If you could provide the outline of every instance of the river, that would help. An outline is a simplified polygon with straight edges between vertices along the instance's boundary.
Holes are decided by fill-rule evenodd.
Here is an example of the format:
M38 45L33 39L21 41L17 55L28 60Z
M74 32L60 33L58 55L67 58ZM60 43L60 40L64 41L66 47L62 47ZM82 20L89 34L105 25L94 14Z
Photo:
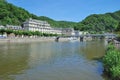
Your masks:
M105 53L105 43L106 42L98 40L100 41L77 42L43 42L25 43L0 43L0 80L104 80L102 76L103 67L101 62L100 62L93 59L102 57Z

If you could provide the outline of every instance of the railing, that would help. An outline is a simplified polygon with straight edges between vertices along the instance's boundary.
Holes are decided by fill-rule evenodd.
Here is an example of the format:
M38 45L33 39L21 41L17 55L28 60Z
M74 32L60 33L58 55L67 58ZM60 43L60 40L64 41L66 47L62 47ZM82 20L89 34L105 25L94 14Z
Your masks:
M116 37L116 34L84 34L86 35L82 34L84 35L77 35L65 36L58 36L61 37L86 37L84 36L91 37L104 37L109 36Z

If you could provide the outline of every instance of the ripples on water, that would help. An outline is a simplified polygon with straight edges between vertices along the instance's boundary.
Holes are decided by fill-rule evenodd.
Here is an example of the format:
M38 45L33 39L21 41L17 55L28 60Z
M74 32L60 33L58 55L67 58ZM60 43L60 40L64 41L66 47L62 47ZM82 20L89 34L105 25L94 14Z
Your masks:
M54 42L26 43L25 44L19 43L10 43L0 44L0 80L103 80L102 76L101 76L103 68L102 65L102 63L91 59L96 58L103 57L105 49L105 45L103 41L95 41L93 42Z

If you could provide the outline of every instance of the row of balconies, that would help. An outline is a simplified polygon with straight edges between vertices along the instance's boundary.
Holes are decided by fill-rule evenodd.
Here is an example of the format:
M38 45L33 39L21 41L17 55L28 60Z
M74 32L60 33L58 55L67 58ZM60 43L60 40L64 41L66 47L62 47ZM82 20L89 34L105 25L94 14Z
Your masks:
M24 24L24 27L28 26L31 27L46 27L51 28L50 25L37 24Z
M59 30L47 29L43 28L45 29L40 29L36 28L38 29L34 28L30 28L27 30L34 31L39 31L43 33L52 33L61 34L63 32Z

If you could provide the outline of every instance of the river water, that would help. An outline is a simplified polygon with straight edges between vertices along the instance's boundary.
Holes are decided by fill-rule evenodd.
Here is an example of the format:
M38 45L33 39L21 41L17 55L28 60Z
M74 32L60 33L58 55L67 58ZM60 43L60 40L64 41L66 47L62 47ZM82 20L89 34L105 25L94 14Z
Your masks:
M0 80L103 80L102 73L103 70L102 63L98 61L97 61L93 59L99 58L103 56L105 52L105 42L103 41L90 41L88 42L50 42L24 43L0 43Z

